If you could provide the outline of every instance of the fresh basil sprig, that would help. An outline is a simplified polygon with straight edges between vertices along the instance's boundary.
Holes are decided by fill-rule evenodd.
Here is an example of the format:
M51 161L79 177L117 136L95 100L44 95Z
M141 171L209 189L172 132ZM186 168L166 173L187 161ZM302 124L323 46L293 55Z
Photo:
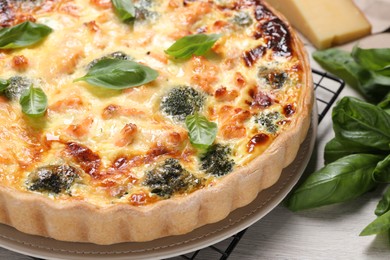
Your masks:
M295 211L310 208L341 202L355 198L368 191L379 184L379 182L390 182L389 170L390 160L390 115L377 106L367 103L351 97L345 97L337 103L332 113L333 126L336 137L329 142L326 146L325 155L328 164L323 168L310 175L291 195L287 200L287 204L290 209Z
M360 234L360 236L364 236L377 234L385 232L387 232L390 239L390 185L385 192L382 198L377 205L375 212L375 213L378 217L366 227L363 230Z
M364 49L357 47L359 46L354 46L351 55L357 63L366 69L370 70L375 71L381 74L390 76L390 48L382 48Z
M379 201L375 210L375 215L380 216L384 214L389 211L390 211L390 186L389 186L382 197L383 198Z
M22 108L22 112L27 115L31 117L39 117L43 116L47 109L48 103L47 97L43 90L40 88L36 88L31 85L29 89L23 93L19 101L20 104Z
M375 213L378 217L366 227L363 230L360 234L360 236L365 236L377 234L382 233L387 231L390 236L390 185L385 192L382 198L377 205L375 212Z
M390 48L376 49L362 49L355 46L351 53L337 49L330 49L315 52L312 57L326 70L338 76L344 80L351 86L360 90L367 100L377 103L377 106L351 97L345 97L334 107L332 115L333 127L336 136L325 145L325 167L313 173L287 197L286 204L290 209L296 211L345 201L356 197L375 187L384 183L390 184ZM390 236L390 185L378 204L375 213L378 217L361 232L361 236L371 235L386 232Z
M362 146L367 146L378 150L389 151L390 149L390 115L380 108L374 105L365 102L355 98L347 97L342 99L334 109L332 115L334 131L337 139L351 141Z
M41 41L53 31L50 27L42 24L32 23L34 22L27 21L12 27L0 29L0 49L13 49L25 47L30 46Z
M390 78L388 58L390 54L390 49L375 49L363 50L356 47L355 48L354 52L350 53L349 52L334 48L314 52L313 57L324 69L343 79L351 86L357 89L369 100L375 102L379 102L390 90ZM382 55L383 57L377 65L374 65L373 58Z
M124 22L129 22L135 19L136 14L136 10L134 5L132 2L132 0L112 0L112 3L114 7L116 13L120 20Z
M80 78L74 80L74 82L81 81L85 81L92 85L104 88L120 90L138 86L148 83L154 80L158 77L158 72L148 67L133 61L127 60L123 60L107 58L99 61L91 67L86 75Z
M166 50L165 49L165 53L173 57L177 58L181 58L185 59L191 57L192 54L199 55L204 55L215 43L221 36L221 34L196 34L194 35L190 35L183 37L178 40Z
M386 183L390 183L390 152L389 154L385 159L378 163L372 175L374 180L378 182Z
M379 103L378 102L378 107L382 108L385 111L389 114L390 114L390 91L383 100Z
M375 153L376 149L371 147L359 144L345 139L341 140L338 138L333 138L326 144L325 148L325 152L324 156L325 160L325 164L328 164L348 155L352 154L361 153Z
M295 211L307 209L347 201L356 198L375 187L377 185L372 178L372 173L378 162L382 160L383 156L367 154L354 154L342 158L328 165L312 174L296 189L291 194L286 201L286 205L290 210Z
M193 115L188 115L185 120L186 127L189 131L190 142L196 147L200 149L208 149L206 148L212 145L216 137L217 131L217 124L213 122L208 121L206 117L196 113Z

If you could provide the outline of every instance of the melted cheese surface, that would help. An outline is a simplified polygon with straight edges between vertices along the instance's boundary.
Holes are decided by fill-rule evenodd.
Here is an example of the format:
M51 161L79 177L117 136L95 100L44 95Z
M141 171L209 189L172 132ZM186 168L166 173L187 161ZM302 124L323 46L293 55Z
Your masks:
M0 96L0 183L30 192L27 186L28 175L40 166L69 164L80 169L80 177L64 194L43 193L57 199L74 200L84 200L101 205L116 203L147 204L162 199L143 184L146 173L168 158L178 159L183 168L196 176L205 180L202 187L216 183L220 177L208 174L201 170L199 164L201 152L191 145L185 124L163 114L160 109L161 98L173 88L180 86L190 86L206 95L206 100L201 113L218 125L218 133L215 142L230 148L232 152L230 156L237 168L245 165L263 152L281 131L287 131L300 109L297 105L301 94L301 64L293 50L287 26L261 5L261 1L184 1L174 0L160 1L144 0L134 1L140 13L134 23L123 23L117 17L109 0L41 0L30 6L21 7L16 11L10 7L0 17L3 26L11 26L27 19L49 26L54 30L45 40L31 47L16 50L0 51L0 78L5 79L18 75L29 78L47 94L49 105L45 116L41 118L30 118L22 114L19 103ZM135 61L148 66L159 72L159 76L155 81L141 86L120 91L106 89L73 80L86 75L88 64L94 60L118 51L127 54ZM184 36L197 33L218 33L222 35L206 56L194 56L187 60L175 60L163 52L177 40Z

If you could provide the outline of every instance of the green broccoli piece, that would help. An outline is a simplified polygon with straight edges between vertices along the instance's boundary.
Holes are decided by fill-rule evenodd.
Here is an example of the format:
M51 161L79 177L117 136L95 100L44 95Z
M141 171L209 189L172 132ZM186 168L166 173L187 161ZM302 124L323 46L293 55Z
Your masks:
M79 176L79 170L71 166L67 165L49 165L47 166L43 166L38 168L29 174L28 178L26 183L29 190L43 192L49 192L57 194L65 191L70 188L73 183Z
M164 161L164 163L147 172L146 177L143 184L150 187L152 193L164 198L168 198L177 193L181 193L190 192L199 187L203 184L204 180L195 176L187 171L182 167L177 159L170 158Z
M241 12L243 11L239 12L234 16L233 21L237 24L244 27L247 26L251 25L253 21L249 14L246 12Z
M234 160L230 158L231 154L231 149L227 146L219 144L213 144L200 158L201 166L201 170L213 175L218 176L222 176L227 174L232 171L235 164Z
M134 3L135 7L136 15L136 21L151 19L152 19L156 18L157 14L156 12L150 10L153 4L153 1L151 0L140 0Z
M192 115L201 110L204 104L205 100L205 96L200 92L191 87L187 86L179 86L170 90L166 95L162 97L161 101L160 108L163 113L176 119L183 122L188 115Z
M258 75L259 79L264 80L266 84L270 86L273 89L279 89L283 87L288 78L288 74L286 72L272 69L269 69L262 67L259 70Z
M254 119L255 121L259 126L259 128L273 134L277 132L279 128L278 123L282 118L280 113L275 111L275 112L262 113L258 115L256 115Z
M23 93L29 89L32 83L31 79L25 77L19 76L12 76L8 81L8 85L4 90L4 94L8 99L13 100L19 101L19 100Z

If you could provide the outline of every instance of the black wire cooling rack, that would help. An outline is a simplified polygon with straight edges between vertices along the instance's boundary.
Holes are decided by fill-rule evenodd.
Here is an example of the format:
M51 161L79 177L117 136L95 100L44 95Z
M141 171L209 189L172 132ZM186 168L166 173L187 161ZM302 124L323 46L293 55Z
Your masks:
M318 122L319 124L331 107L343 89L345 85L344 81L340 79L330 75L327 73L312 69L313 77L314 88L316 93L316 97L318 109Z
M332 76L327 73L312 69L313 77L314 88L316 93L316 97L318 109L318 122L319 124L331 107L341 92L345 85L344 81ZM218 243L196 251L183 255L173 258L175 259L188 259L192 260L199 259L217 259L224 260L228 259L231 254L239 243L241 239L244 235L247 229L244 230ZM32 259L36 260L40 260L42 259L32 257Z
M316 93L316 97L318 109L318 123L320 123L331 107L343 89L345 85L344 81L338 78L332 76L325 72L317 71L319 70L312 70L314 87ZM196 259L217 259L224 260L228 259L230 255L234 250L234 249L244 235L246 231L246 229L229 238L215 245L210 246L179 257L179 258L192 260ZM202 255L206 254L207 258Z

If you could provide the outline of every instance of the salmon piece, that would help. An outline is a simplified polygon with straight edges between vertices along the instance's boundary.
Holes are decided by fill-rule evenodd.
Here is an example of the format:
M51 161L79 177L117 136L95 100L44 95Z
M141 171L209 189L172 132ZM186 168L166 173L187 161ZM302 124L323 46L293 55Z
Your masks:
M100 28L96 22L95 20L91 20L93 21L85 22L84 24L88 29L89 31L93 33L99 31L100 29Z
M29 63L28 59L23 55L13 56L11 65L15 70L22 71L28 68Z
M227 90L226 87L222 87L216 90L214 95L217 101L221 102L226 101L232 101L237 98L239 94L237 90Z
M236 72L235 75L235 85L240 88L242 88L246 86L246 80L244 76L239 72Z
M137 127L135 124L129 123L128 125L127 123L121 131L115 143L116 146L122 147L132 144L136 136L137 132Z
M244 109L231 106L227 105L226 105L222 107L221 107L218 113L221 122L224 123L230 122L231 123L243 123L248 119L249 119L251 115L249 111Z
M159 61L164 64L168 64L168 59L166 55L154 52L151 52L149 55L158 61Z
M69 109L79 109L83 108L84 103L81 97L77 95L72 95L67 98L62 100L60 100L49 106L49 110L54 112L58 112L59 113L67 111Z
M209 94L213 94L214 92L213 88L213 84L217 82L218 78L219 70L217 66L213 64L204 57L202 56L193 56L191 60L191 65L193 74L191 78L191 83L195 84L202 88L205 92Z
M228 125L223 125L221 129L220 128L220 132L225 139L229 139L242 138L246 136L246 129L244 125L242 124L226 124Z
M79 124L70 125L66 130L66 132L73 136L80 138L86 136L89 132L91 126L94 121L93 118L89 117L87 117Z
M90 0L90 3L93 5L102 9L108 9L112 7L112 5L111 0Z

